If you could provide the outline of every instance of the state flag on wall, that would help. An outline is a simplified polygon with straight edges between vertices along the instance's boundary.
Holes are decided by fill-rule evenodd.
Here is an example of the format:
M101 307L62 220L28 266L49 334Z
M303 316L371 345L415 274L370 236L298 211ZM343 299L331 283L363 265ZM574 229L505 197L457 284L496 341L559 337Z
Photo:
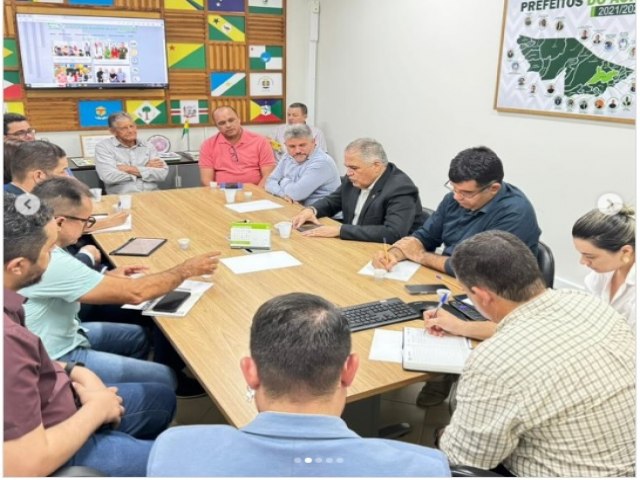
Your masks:
M249 13L260 14L283 15L283 4L282 0L248 0Z
M135 123L139 125L166 124L167 122L167 118L166 105L164 100L126 100L126 110L132 117Z
M15 71L3 71L3 77L4 82L3 87L3 93L4 99L9 100L14 100L23 98L24 94L23 88L20 82L19 72Z
M15 113L23 115L25 114L24 103L22 102L4 102L3 109L3 113Z
M244 5L244 0L208 0L208 11L242 12L244 13L245 8Z
M222 41L245 42L245 38L246 26L245 17L231 16L227 15L225 16L213 14L208 16L208 24L209 40L216 41Z
M204 10L204 0L164 0L164 5L165 9L181 10L185 10L200 11Z
M122 101L118 100L100 100L96 101L88 100L82 100L78 102L79 121L80 127L108 127L108 118L111 114L122 111Z
M252 99L250 105L250 121L258 123L280 123L284 121L283 106L282 100L278 99Z
M250 96L281 96L283 91L282 78L282 73L250 73Z
M114 4L114 0L68 0L69 5L77 5L98 6L113 6Z
M178 70L179 69L205 69L205 53L204 44L200 43L175 43L169 42L167 46L168 65L170 69Z
M171 100L171 123L183 125L188 120L189 124L208 123L209 117L208 103L207 100Z
M236 73L232 72L216 72L211 74L211 95L216 97L221 96L227 97L232 96L246 96L246 74L240 72Z
M282 70L283 66L283 47L279 46L259 45L251 45L249 48L250 70Z
M4 68L11 67L18 67L18 60L16 40L12 39L4 38L3 60Z

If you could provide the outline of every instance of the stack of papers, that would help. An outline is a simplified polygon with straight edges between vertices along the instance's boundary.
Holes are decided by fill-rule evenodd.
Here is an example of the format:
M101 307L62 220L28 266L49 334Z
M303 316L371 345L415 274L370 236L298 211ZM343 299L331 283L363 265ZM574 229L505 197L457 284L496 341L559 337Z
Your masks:
M106 233L117 232L128 231L132 230L132 216L130 213L123 224L116 226L102 229L91 232L92 234L101 233ZM103 214L95 215L93 216L97 219L105 218L108 216Z

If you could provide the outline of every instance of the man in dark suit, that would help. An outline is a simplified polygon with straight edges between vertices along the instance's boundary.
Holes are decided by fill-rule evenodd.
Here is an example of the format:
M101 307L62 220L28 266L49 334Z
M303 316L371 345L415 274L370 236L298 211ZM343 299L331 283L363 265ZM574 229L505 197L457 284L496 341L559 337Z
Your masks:
M292 220L294 229L308 222L322 226L302 232L304 236L321 237L337 237L348 240L392 243L418 228L423 220L423 214L418 189L409 177L392 163L388 162L386 154L381 144L372 138L360 138L350 143L345 149L344 160L346 174L337 190L298 213ZM321 225L317 218L334 215L343 211L343 224L338 226L329 226Z

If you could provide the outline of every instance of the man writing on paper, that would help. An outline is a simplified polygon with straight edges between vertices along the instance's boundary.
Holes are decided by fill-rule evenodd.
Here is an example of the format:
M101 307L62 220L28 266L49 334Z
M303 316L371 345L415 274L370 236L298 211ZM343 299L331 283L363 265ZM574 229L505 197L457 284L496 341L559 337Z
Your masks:
M274 153L268 140L260 135L248 131L242 128L237 112L231 106L222 106L214 110L213 118L219 133L208 139L201 146L199 161L200 172L202 185L209 186L209 182L214 181L221 183L233 182L238 183L253 183L263 188L268 177L275 168Z
M413 231L423 222L423 214L418 189L409 177L395 165L389 161L381 144L372 138L360 138L350 143L345 149L344 160L346 175L338 189L299 212L292 220L294 229L308 222L320 225L318 218L335 215L342 211L344 224L337 226L322 226L303 232L303 235L313 237L338 237L342 239L375 242L393 242Z
M110 131L114 136L98 143L95 148L95 163L97 174L104 183L107 194L123 194L154 190L158 190L158 184L166 179L168 172L168 167L164 161L160 159L154 147L150 144L137 138L137 127L128 113L124 112L118 112L109 116L108 121Z
M284 141L288 153L281 159L273 173L268 178L265 188L268 192L284 198L290 202L298 202L304 205L309 205L335 191L340 185L340 178L334 160L316 145L310 127L304 124L295 124L287 127L284 134Z
M487 231L467 239L457 247L451 259L452 266L467 295L482 314L497 325L496 332L473 351L465 365L458 388L457 407L439 442L451 463L493 469L500 464L512 474L527 477L588 477L635 476L635 377L635 338L625 318L604 302L585 292L547 289L536 261L528 246L512 234L500 231Z
M254 400L259 413L253 421L240 429L219 425L188 426L170 429L156 443L149 460L147 476L166 476L323 477L398 476L438 477L451 475L447 459L434 449L398 441L361 437L349 429L340 416L346 404L347 390L354 380L359 364L359 356L351 351L351 334L347 321L338 309L325 299L306 293L291 293L273 298L260 307L253 318L250 337L250 356L242 358L240 365L247 387L247 400Z

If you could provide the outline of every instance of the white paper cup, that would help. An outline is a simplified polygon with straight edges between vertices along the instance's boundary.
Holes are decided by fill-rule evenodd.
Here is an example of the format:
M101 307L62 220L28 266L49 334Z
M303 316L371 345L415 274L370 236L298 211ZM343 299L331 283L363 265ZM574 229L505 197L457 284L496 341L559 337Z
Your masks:
M381 281L385 279L387 272L385 269L379 268L375 268L373 272L373 277L375 281Z
M218 186L217 182L213 181L209 182L209 185L211 189L216 189Z
M436 291L439 301L446 293L447 297L447 301L444 303L448 303L449 299L451 299L452 294L450 290L446 289L437 289Z
M253 193L249 191L244 191L244 196L245 200L251 200L252 198Z
M180 249L185 250L189 249L190 243L190 239L188 238L180 238L182 239L178 239L178 242Z
M119 206L121 210L130 210L132 206L132 196L130 195L119 195Z
M288 222L284 221L286 222L280 222L275 225L275 226L278 230L279 234L281 238L286 239L290 238L292 230L292 222Z
M225 199L227 203L234 203L236 198L236 189L224 189Z
M101 202L102 198L102 189L100 188L91 188L90 190L92 195L93 201L97 203Z

